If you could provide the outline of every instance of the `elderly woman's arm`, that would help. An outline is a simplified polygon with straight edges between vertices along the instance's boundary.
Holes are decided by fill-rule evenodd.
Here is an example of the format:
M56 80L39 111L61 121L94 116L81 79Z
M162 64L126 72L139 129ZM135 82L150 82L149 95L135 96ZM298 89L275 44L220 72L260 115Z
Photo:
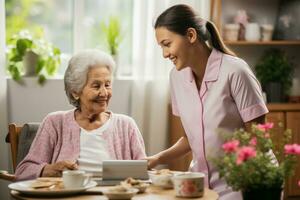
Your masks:
M62 161L52 164L51 163L52 158L56 143L57 139L55 138L57 137L56 132L52 125L51 121L47 116L40 127L32 144L28 153L24 159L19 163L16 169L15 175L17 180L24 180L33 179L42 176L58 176L61 171L65 168L73 169L77 167L75 163L70 161Z
M130 135L131 141L130 140L131 147L131 151L132 159L134 160L138 160L143 159L146 157L144 141L142 136L134 120L132 118L130 125L131 129L130 131L131 137Z

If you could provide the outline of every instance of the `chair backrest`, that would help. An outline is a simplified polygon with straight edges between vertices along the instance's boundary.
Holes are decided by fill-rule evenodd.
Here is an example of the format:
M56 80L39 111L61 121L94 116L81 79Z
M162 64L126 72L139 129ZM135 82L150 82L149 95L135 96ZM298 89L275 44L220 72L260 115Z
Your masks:
M12 162L13 166L13 170L15 171L16 165L17 152L18 146L18 141L19 137L22 127L18 127L16 124L12 123L13 124L9 124L8 129L9 131L7 136L6 137L6 142L9 143L10 143L11 149Z
M10 143L11 149L12 162L13 166L13 170L15 171L16 167L20 161L22 161L27 154L30 148L32 142L35 136L40 124L38 123L27 123L22 126L17 126L16 124L12 123L13 124L9 124L9 132L6 138L6 143Z

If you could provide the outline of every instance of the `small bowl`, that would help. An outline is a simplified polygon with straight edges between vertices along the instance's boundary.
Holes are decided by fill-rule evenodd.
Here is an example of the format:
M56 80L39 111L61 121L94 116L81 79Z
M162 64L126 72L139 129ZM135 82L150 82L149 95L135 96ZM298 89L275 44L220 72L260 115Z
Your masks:
M138 193L139 190L135 188L131 188L129 189L125 192L120 192L110 191L109 189L104 191L103 192L104 195L108 197L108 199L113 200L127 199L131 199L134 195Z
M153 185L156 186L161 187L165 189L169 189L173 188L173 184L172 179L173 175L171 174L157 174L150 172L149 173L149 177L152 182Z

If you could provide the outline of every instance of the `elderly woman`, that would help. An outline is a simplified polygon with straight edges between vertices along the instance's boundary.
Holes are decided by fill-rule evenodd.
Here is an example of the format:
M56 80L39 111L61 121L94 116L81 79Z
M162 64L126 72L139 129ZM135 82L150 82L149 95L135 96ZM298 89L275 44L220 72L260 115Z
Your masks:
M129 160L143 159L145 155L144 141L134 120L127 116L113 113L107 109L109 101L112 95L112 74L114 63L111 56L97 50L85 50L72 57L70 61L64 77L65 87L66 94L70 102L76 108L72 110L50 113L43 121L31 146L29 153L17 167L15 174L18 180L32 179L43 176L60 176L64 169L80 169L96 173L100 173L103 160L113 159L120 160L124 159Z

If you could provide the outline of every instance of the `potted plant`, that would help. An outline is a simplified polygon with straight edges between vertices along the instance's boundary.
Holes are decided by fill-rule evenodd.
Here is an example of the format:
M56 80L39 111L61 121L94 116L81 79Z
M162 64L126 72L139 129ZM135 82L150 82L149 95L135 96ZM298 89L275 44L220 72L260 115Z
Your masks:
M291 138L291 130L286 130L283 135L282 142L277 144L276 148L274 148L271 138L273 123L268 123L264 124L252 125L252 132L247 132L242 129L238 130L226 137L225 142L222 146L223 154L214 160L220 173L220 177L224 178L228 185L232 187L233 190L242 192L244 200L251 199L280 200L281 193L284 182L287 177L291 176L293 172L293 168L296 163L296 155L300 155L300 145L296 144L288 144ZM271 150L273 149L279 149L274 152L276 159L274 156ZM278 164L277 164L276 157L278 160Z
M22 30L17 34L13 35L9 41L7 53L7 70L13 79L20 82L23 76L38 76L38 81L41 85L45 82L47 77L55 74L60 64L60 50L56 47L51 44L40 37L34 37L30 32L26 30Z
M101 28L105 35L105 39L107 43L108 48L111 55L112 55L116 62L117 64L119 46L123 38L121 36L121 27L119 18L115 16L111 16L109 19L108 23L102 22L100 23ZM114 73L116 74L117 69L115 69Z
M294 67L287 57L284 52L278 49L268 49L255 67L256 74L262 85L263 89L267 94L267 98L268 102L282 102L284 95L287 95L292 85L292 81L294 69Z

